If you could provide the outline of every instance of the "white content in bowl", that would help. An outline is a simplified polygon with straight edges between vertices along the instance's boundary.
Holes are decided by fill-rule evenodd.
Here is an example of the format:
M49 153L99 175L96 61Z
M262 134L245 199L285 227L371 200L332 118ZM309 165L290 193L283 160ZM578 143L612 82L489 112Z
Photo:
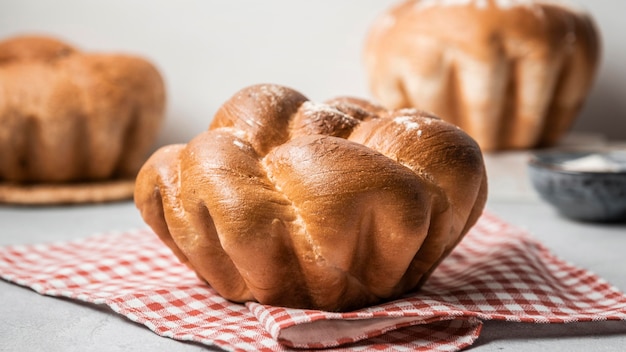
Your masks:
M604 154L594 154L571 160L566 161L561 164L562 168L569 171L596 172L622 172L626 171L626 152L611 152Z

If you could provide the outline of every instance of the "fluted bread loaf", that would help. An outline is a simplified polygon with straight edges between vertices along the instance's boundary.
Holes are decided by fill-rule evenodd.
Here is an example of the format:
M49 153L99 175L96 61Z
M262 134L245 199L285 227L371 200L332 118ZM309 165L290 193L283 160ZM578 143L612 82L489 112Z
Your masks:
M394 298L420 287L480 216L486 200L487 184L481 151L472 138L456 127L437 118L413 109L390 111L357 98L337 98L322 104L312 102L295 90L275 85L257 85L240 90L218 110L209 128L188 143L163 147L150 158L138 175L135 202L145 220L178 257L225 298L239 302L255 300L265 304L336 311L350 310Z
M133 56L95 53L85 53L57 39L41 36L18 36L0 42L0 154L0 181L17 185L45 183L54 184L96 181L100 182L113 179L133 179L146 159L164 116L165 92L163 80L155 67L144 59Z
M599 34L589 14L562 2L543 0L407 0L399 3L381 16L372 26L366 42L364 55L371 89L374 95L384 106L394 109L413 106L433 112L442 118L461 127L473 137L485 151L553 146L571 126L583 104L594 79L600 56Z

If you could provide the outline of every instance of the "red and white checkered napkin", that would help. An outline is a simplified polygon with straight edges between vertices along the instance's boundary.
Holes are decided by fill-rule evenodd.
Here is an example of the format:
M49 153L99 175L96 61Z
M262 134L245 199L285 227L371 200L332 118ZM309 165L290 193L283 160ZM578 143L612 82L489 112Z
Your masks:
M626 296L597 276L560 260L527 234L486 213L452 254L445 260L420 292L395 301L349 313L334 313L264 306L256 303L241 305L226 301L197 279L193 273L178 262L168 249L150 231L140 230L118 233L109 233L67 243L0 247L0 277L46 295L67 297L91 303L108 305L116 312L144 325L160 335L176 339L194 341L234 351L253 350L281 351L296 348L348 348L354 350L427 351L457 351L472 344L480 333L481 321L490 319L534 323L557 323L608 320L626 320Z

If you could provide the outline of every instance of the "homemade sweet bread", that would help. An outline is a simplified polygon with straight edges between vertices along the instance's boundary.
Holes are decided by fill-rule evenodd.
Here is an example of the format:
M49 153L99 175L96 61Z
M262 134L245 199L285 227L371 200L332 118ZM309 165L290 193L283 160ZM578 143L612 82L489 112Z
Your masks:
M144 59L132 56L94 53L85 53L57 39L40 36L19 36L0 42L0 155L0 201L24 203L55 203L58 196L61 202L70 202L74 199L89 201L84 195L90 188L111 181L119 181L131 185L123 188L125 192L105 192L115 198L132 197L132 182L153 144L164 116L165 92L163 80L155 67ZM83 195L72 196L75 184L80 184ZM108 199L104 193L97 192L97 201ZM57 187L64 192L54 192ZM110 184L105 189L112 189Z
M367 38L364 55L371 90L380 103L389 108L418 107L434 113L468 132L485 151L541 147L554 145L571 125L582 106L594 79L600 56L599 34L590 15L581 10L557 1L539 0L407 0L399 3L381 16L373 24Z
M257 85L240 90L218 110L208 130L186 144L165 146L153 154L139 172L134 200L144 219L177 256L225 298L239 302L255 300L265 304L336 311L350 310L394 298L420 287L480 216L486 200L487 184L481 151L472 138L458 128L431 115L413 109L387 110L357 98L336 98L323 103L314 103L295 90L275 85Z

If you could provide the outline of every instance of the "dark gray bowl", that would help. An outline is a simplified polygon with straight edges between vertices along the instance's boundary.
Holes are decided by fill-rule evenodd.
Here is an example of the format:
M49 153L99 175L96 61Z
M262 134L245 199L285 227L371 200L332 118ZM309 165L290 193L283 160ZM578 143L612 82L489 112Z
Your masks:
M562 216L577 220L595 222L626 222L626 157L626 151L610 152L554 151L534 153L529 160L529 175L532 184L542 199L554 206ZM592 165L577 161L598 161L600 157L612 162L612 168L605 169L596 164Z

